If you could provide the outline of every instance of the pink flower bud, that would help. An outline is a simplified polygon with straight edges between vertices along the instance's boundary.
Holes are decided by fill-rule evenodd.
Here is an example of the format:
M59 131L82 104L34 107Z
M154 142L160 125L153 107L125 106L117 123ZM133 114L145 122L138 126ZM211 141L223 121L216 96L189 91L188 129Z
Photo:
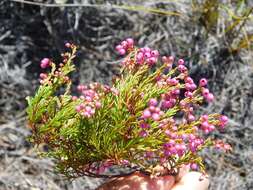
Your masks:
M119 93L118 89L115 88L111 88L111 92L115 95L118 96L119 94Z
M42 69L44 69L50 66L50 62L49 58L44 58L41 60L41 64L40 65Z
M190 166L191 169L194 170L198 170L198 165L195 163L191 163Z
M170 136L171 132L169 130L165 130L165 132L164 133L169 136Z
M67 42L66 44L65 42L65 47L70 48L71 46L71 44Z
M210 132L215 130L215 126L214 125L210 125L208 129L209 129Z
M192 90L192 91L196 89L197 88L196 84L192 83L190 86L190 90Z
M183 65L179 65L178 68L178 70L182 73L186 72L187 70L187 68Z
M92 109L90 106L86 106L85 109L86 111L90 113Z
M170 150L171 154L176 154L177 153L177 149L175 147L171 147Z
M140 130L139 136L143 137L147 137L148 133L144 130L142 130L141 132Z
M154 112L159 114L160 110L161 111L159 107L156 107Z
M95 109L91 109L89 113L92 115L95 114Z
M118 51L119 51L124 48L123 47L122 45L117 45L115 49Z
M156 108L155 106L149 106L149 110L152 112L155 112Z
M223 123L227 124L226 123L228 122L228 117L224 115L222 115L219 120Z
M190 114L189 116L188 114L188 120L191 122L195 120L195 117L194 116Z
M85 117L90 118L91 116L91 114L85 111L86 112L82 112L82 115Z
M207 85L207 80L205 78L201 78L203 79L200 79L199 84L199 86L203 87Z
M145 52L144 48L140 48L140 51L144 53Z
M165 163L166 162L166 158L164 157L162 157L159 159L161 164Z
M145 154L146 157L148 158L152 158L154 156L154 152L150 151L147 151Z
M129 48L128 47L128 45L127 40L126 42L125 40L121 42L122 47L125 49Z
M147 119L151 117L151 112L147 109L143 111L143 113L142 117L145 119Z
M200 129L196 126L193 126L192 128L195 132L199 130Z
M159 114L155 113L152 114L152 119L155 121L159 121L160 119L160 118Z
M207 88L203 88L202 90L202 94L205 98L209 93L209 90Z
M154 57L151 57L147 59L148 64L151 65L155 64L157 61L158 60Z
M47 78L47 74L43 73L40 73L40 78L44 80L45 79Z
M183 59L179 59L178 61L178 65L184 65L184 63L185 63Z
M193 142L192 141L189 145L189 148L191 152L196 152L197 148L195 143Z
M172 130L175 131L179 130L178 129L177 126L172 126Z
M175 91L174 89L172 93L175 95L179 95L180 94L180 90L179 89L175 89Z
M165 81L170 85L176 85L180 82L176 79L174 78L171 79L169 78Z
M193 98L191 97L193 97L193 93L189 91L187 91L184 93L185 97Z
M92 100L93 99L89 96L85 96L85 98L84 98L87 102L91 102ZM81 96L80 95L80 97L81 97Z
M186 148L185 144L180 144L180 145L179 149L184 152L187 148Z
M78 91L83 91L85 88L85 86L83 85L78 85L77 88Z
M190 77L186 77L185 80L186 83L192 84L194 82L192 78Z
M193 107L189 107L189 113L191 113L195 110L194 109Z
M162 56L162 61L163 63L167 63L168 62L168 58L166 56Z
M172 104L173 106L176 102L176 99L172 98L171 97L170 101Z
M101 108L102 104L101 103L97 101L95 104L96 109L97 108Z
M157 106L158 103L156 99L155 98L151 98L148 103L149 106Z
M82 107L79 105L76 106L76 111L79 112L82 110Z
M44 84L46 82L43 80L38 81L41 83L39 84Z
M209 127L209 123L206 121L205 121L201 124L201 128L202 126L204 130L205 129Z
M134 40L131 38L127 38L126 40L128 44L128 47L133 47L134 43Z
M138 52L136 59L137 57L137 61L143 61L144 57L144 54L142 52Z
M125 55L126 54L126 50L124 49L119 49L118 52L120 55Z
M144 55L145 58L150 58L151 56L152 55L148 52L147 51Z
M189 134L189 138L191 141L196 139L196 136L192 134Z
M174 63L174 57L173 56L169 56L168 59L168 61L172 63L173 61Z
M208 102L212 102L214 99L214 95L211 93L210 93L206 96L205 97Z
M208 117L210 116L207 115L202 115L201 118L203 121L208 121Z
M179 136L175 133L170 133L170 138L175 139Z
M41 63L46 64L46 65L50 63L50 62L49 58L43 58L41 61Z
M204 128L204 133L207 134L211 133L210 132L209 128L205 129Z
M140 127L144 129L150 128L150 125L147 123L142 123L141 122Z
M160 116L164 115L164 112L163 111L159 111L158 113Z
M173 106L171 102L169 101L162 101L162 108L167 109L171 108Z
M158 57L159 56L159 52L157 50L153 50L152 52L151 50L151 56Z
M121 163L124 165L129 165L131 163L127 160L121 160Z
M164 152L164 156L169 157L172 155L170 151L171 150L165 150Z
M186 91L187 90L191 90L191 84L190 83L186 83L185 86Z
M152 50L148 47L144 47L144 51L147 52L151 53L149 52Z
M185 141L188 140L188 134L182 134L181 138Z
M74 101L78 99L77 96L72 96L72 100Z
M177 150L180 150L180 144L176 144L175 147Z
M183 108L187 105L186 102L182 101L181 100L179 104L181 108Z

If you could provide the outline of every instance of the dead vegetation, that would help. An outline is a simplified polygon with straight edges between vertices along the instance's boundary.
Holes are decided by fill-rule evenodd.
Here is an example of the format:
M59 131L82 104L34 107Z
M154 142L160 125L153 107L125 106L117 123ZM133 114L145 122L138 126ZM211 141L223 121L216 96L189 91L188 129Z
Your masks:
M128 36L135 38L138 44L161 49L163 54L170 54L180 57L185 58L192 68L192 75L195 79L208 75L212 91L216 96L216 102L208 106L202 111L209 112L222 112L230 117L230 125L222 136L233 145L233 153L229 155L220 155L211 150L203 153L207 157L206 161L211 178L211 189L216 190L249 190L253 188L253 87L252 42L253 38L252 11L252 2L244 0L236 1L191 1L157 1L153 0L145 1L126 1L114 0L108 1L90 0L82 0L64 1L66 3L96 5L97 6L67 7L49 7L37 6L19 3L8 0L2 0L0 4L0 190L18 189L23 190L56 189L94 189L103 180L82 178L72 181L67 181L53 172L53 161L37 156L35 151L26 139L30 133L26 126L25 113L25 97L33 93L38 83L37 78L40 71L39 60L44 57L57 57L62 50L65 41L71 41L79 46L79 54L77 62L79 74L73 77L76 83L91 81L108 82L117 69L116 56L113 50L116 43ZM54 1L40 1L36 2L55 3ZM171 15L175 12L179 15Z

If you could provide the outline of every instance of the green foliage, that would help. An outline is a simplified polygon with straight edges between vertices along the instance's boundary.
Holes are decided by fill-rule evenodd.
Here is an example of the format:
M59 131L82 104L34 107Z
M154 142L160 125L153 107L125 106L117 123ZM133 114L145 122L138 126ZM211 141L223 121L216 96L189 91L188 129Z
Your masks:
M166 130L171 130L173 125L168 122L169 120L178 119L185 108L179 105L182 103L186 104L199 105L203 100L201 93L202 87L197 88L193 93L193 98L177 96L176 102L174 106L168 109L164 109L159 120L153 119L143 119L143 114L148 105L151 98L159 100L163 96L170 93L175 90L185 90L185 83L180 83L173 85L167 84L164 80L173 78L177 80L186 80L188 73L179 73L177 67L168 70L168 65L173 63L164 63L153 71L148 64L140 65L136 64L136 57L139 51L138 47L131 49L125 60L120 76L115 80L112 87L95 83L90 84L89 87L82 86L82 94L79 98L70 95L71 80L67 77L71 72L75 70L73 59L75 57L76 47L71 45L72 52L63 54L63 63L57 68L55 63L51 62L51 72L44 77L38 90L34 97L27 97L28 105L27 111L29 124L33 132L31 139L34 143L39 144L44 143L48 145L49 151L43 155L54 158L57 162L57 170L69 177L76 177L84 175L96 177L102 175L99 171L101 168L112 165L118 165L132 167L154 174L155 166L162 164L159 159L166 159L166 166L170 173L175 173L182 164L198 163L204 173L204 166L202 162L202 158L195 152L188 150L181 155L173 155L166 157L164 151L164 145L172 139L166 134ZM179 136L184 134L191 135L198 135L193 127L201 125L201 118L187 123L183 122L179 123L176 132ZM219 114L214 114L209 116L209 123L215 125L219 125ZM215 143L209 139L206 139L201 146L198 147L198 151ZM143 129L139 126L146 122L150 125L145 136L140 135ZM94 100L86 100L87 93L91 93ZM90 110L95 110L92 115L87 114L85 110L86 108ZM184 143L182 139L176 139L177 144ZM156 156L150 158L146 155L150 152ZM96 109L93 103L102 103ZM127 164L123 163L127 160Z

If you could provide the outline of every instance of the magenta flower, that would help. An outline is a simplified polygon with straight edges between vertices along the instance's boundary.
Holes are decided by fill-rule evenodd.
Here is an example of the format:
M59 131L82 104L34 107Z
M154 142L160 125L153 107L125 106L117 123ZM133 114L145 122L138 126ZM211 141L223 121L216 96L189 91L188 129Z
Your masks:
M183 59L179 59L178 61L178 65L184 65L185 63Z
M200 79L199 84L202 88L203 87L207 85L207 80L205 78L201 78L203 79Z
M49 67L50 65L50 59L48 58L43 58L40 63L41 68L44 69Z

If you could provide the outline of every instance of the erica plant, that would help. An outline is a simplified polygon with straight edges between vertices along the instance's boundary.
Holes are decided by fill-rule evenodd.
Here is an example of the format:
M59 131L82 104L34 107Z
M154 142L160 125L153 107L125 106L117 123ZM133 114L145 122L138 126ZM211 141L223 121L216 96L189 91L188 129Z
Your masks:
M51 59L45 58L41 61L41 69L48 69L49 73L40 73L40 86L34 97L28 97L28 106L27 110L29 126L33 132L31 139L35 144L46 144L50 149L44 154L57 160L57 170L69 177L76 177L85 175L95 177L112 177L104 173L106 169L114 165L131 168L152 175L176 174L181 166L190 164L192 170L199 170L205 174L203 159L198 153L204 148L212 146L218 149L228 150L232 148L220 140L209 138L208 134L216 130L222 131L228 121L227 117L216 113L198 116L195 113L201 104L205 101L209 102L213 101L214 97L207 87L207 81L204 77L196 84L189 75L188 69L183 59L176 60L171 56L160 56L158 51L146 47L142 48L135 47L133 39L127 39L116 47L118 54L126 56L122 59L120 75L113 80L112 86L94 83L77 86L80 96L72 96L70 91L71 87L71 80L68 75L76 69L73 62L76 51L76 46L68 43L64 45L71 51L62 54L63 62L57 65Z

